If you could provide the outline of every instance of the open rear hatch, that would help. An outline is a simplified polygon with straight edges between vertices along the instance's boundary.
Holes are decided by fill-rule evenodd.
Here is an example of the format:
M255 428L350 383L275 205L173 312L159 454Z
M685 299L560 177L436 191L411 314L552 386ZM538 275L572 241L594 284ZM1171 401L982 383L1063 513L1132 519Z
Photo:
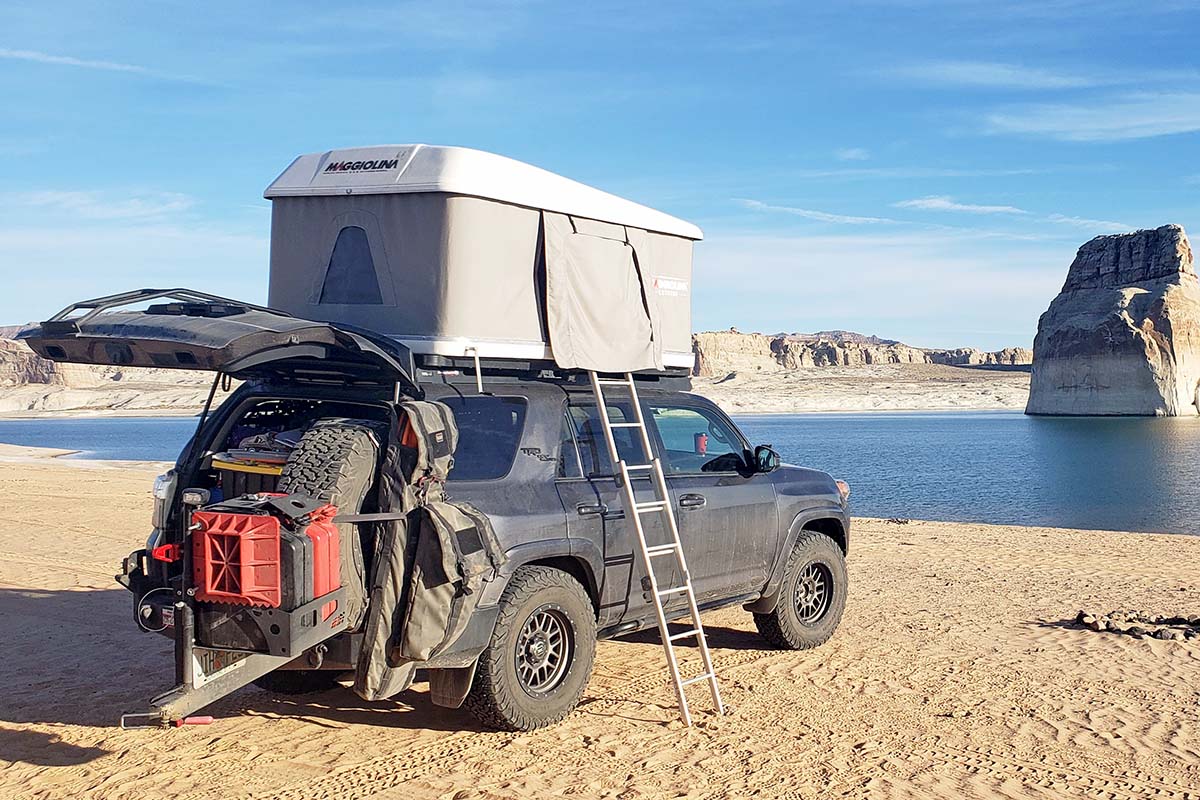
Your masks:
M36 353L54 361L90 364L219 371L240 379L271 376L277 379L325 383L357 383L400 384L402 393L419 398L422 394L416 384L413 356L406 346L380 335L347 326L296 318L276 310L185 289L144 289L75 303L39 325L22 332L20 336ZM142 310L120 309L161 299Z

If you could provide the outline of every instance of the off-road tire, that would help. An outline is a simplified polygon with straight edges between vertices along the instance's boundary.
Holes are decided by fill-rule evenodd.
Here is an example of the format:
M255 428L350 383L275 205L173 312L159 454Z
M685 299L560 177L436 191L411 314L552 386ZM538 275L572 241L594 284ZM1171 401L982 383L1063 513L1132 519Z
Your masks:
M343 513L362 512L375 482L380 449L380 423L364 420L329 418L315 422L305 433L284 466L278 482L278 492L306 494L335 505ZM348 588L345 611L350 617L350 628L358 624L365 608L365 571L361 539L356 524L339 524L341 586ZM269 673L253 682L260 687L280 694L298 694L331 688L336 682L337 672L330 670L288 670Z
M256 686L273 693L285 695L300 695L325 691L337 687L340 673L335 670L277 670L253 680Z
M827 641L835 632L844 611L847 595L848 581L844 555L841 549L830 537L816 531L802 530L788 557L776 607L770 613L753 613L754 620L760 634L775 648L793 650L804 650L816 647ZM806 621L801 619L796 598L800 578L811 565L822 571L831 583L829 601L817 618Z
M595 612L591 600L580 583L564 571L542 566L527 566L516 569L500 600L500 613L489 644L480 657L472 687L465 701L466 706L485 726L506 731L529 731L559 722L575 708L590 678L594 660L596 640ZM517 672L517 645L522 631L534 614L550 608L569 623L573 642L566 672L549 691L533 695L523 686Z

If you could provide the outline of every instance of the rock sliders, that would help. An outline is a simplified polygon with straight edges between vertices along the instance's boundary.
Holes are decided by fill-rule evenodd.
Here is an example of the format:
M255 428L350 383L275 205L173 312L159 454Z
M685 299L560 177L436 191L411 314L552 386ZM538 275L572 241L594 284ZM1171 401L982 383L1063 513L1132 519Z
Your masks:
M1081 610L1076 617L1076 623L1095 631L1125 634L1141 639L1155 638L1161 640L1187 641L1200 639L1200 616L1173 616L1157 615L1142 611L1113 611L1106 614L1102 614Z
M1156 229L1097 237L1080 247L1061 291L1039 320L1026 414L1179 416L1200 414L1200 289L1189 241L1181 225L1167 225Z

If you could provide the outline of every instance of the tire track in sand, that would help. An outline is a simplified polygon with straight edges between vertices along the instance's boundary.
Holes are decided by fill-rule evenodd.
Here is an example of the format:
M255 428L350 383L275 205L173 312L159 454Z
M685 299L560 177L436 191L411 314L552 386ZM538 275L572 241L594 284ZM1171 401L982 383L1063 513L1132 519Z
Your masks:
M460 755L477 747L490 747L493 740L481 738L480 733L465 731L452 734L436 742L398 754L385 756L339 769L327 776L297 783L276 792L250 793L246 797L259 800L362 800L421 777L449 757ZM657 672L657 664L654 674L622 683L622 695L593 699L580 705L589 712L630 702L641 702L635 698L664 684L666 678ZM714 660L718 673L728 669L780 657L779 651L746 651L725 657L715 656ZM206 794L188 795L197 800Z

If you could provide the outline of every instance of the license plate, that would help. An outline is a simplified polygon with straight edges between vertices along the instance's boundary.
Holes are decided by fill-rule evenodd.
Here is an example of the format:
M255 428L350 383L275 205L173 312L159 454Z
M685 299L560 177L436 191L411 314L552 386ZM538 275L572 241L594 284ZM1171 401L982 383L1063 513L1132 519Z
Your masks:
M161 620L163 628L173 628L175 624L175 609L171 606L164 606L161 610Z
M195 666L193 683L197 688L241 666L250 654L245 652L205 648L194 648L193 655Z

